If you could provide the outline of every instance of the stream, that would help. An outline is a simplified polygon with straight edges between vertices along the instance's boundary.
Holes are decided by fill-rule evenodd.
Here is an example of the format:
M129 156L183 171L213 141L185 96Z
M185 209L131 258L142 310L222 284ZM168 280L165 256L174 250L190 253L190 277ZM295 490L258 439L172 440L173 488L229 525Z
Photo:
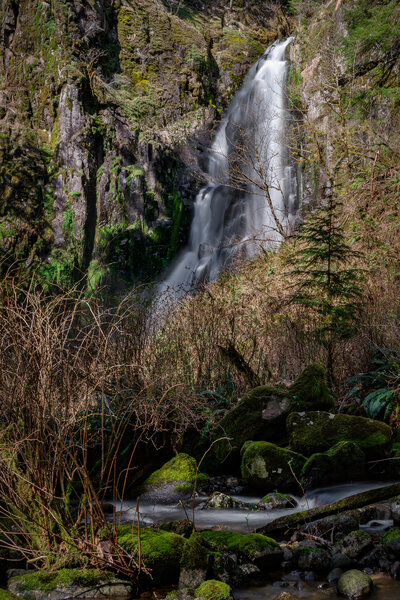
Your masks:
M141 501L139 510L141 524L147 526L158 523L183 519L187 518L194 521L197 529L209 529L216 526L243 533L250 532L281 516L325 505L355 494L382 487L392 482L362 482L345 484L312 490L303 497L292 496L296 503L293 507L282 509L261 510L229 509L221 509L215 510L202 508L205 498L201 497L196 498L194 505L190 502L185 502L186 506L174 504L157 504ZM115 518L124 522L131 522L137 520L136 507L136 499L115 504ZM255 506L260 501L260 496L237 495L232 494L231 497ZM383 527L388 525L384 522ZM109 514L110 519L114 517Z

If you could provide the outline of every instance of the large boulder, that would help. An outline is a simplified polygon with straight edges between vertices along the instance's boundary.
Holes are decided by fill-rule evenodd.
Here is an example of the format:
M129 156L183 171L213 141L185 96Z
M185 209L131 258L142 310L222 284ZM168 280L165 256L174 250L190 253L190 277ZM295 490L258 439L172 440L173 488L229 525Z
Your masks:
M8 583L8 588L10 592L26 600L42 600L46 598L50 600L60 600L67 597L102 598L112 598L116 596L130 597L132 593L132 585L128 582L117 578L115 574L94 569L63 569L52 572L40 570L11 578Z
M230 441L224 440L215 444L212 452L216 466L228 458L235 460L238 456L243 443L248 440L277 440L285 435L284 424L290 408L290 403L283 390L269 385L257 387L250 391L232 408L226 413L219 423L214 434L214 440L226 436Z
M161 530L156 528L141 528L140 535L137 527L132 527L130 524L121 526L118 537L119 545L137 560L139 560L139 556L144 566L151 570L152 581L153 585L164 585L178 582L180 570L180 563L186 540L179 535ZM140 549L139 546L139 534L140 536Z
M330 391L327 383L325 371L321 365L313 363L306 367L289 388L288 393L291 403L292 410L328 410L334 407L335 402L333 396Z
M290 414L287 419L287 429L290 441L290 447L294 450L308 456L318 452L325 452L337 443L344 440L352 441L365 452L367 458L383 455L390 446L392 433L389 426L381 422L362 417L318 411L296 412Z
M282 491L300 490L296 479L299 477L306 460L306 458L300 454L265 441L248 442L243 446L241 467L242 477L248 484L265 492L277 490Z
M192 494L196 480L198 487L208 483L208 477L202 473L198 473L196 478L197 463L194 458L184 453L180 453L166 463L159 469L153 472L135 491L138 496L140 495L142 501L148 501L156 503L166 503L177 502L188 498Z
M244 534L228 531L202 531L200 535L219 552L227 552L235 556L240 564L252 563L259 568L263 570L273 570L278 567L282 559L283 552L278 543L272 538L259 534L252 533Z
M302 469L301 478L303 484L306 489L321 487L330 485L335 483L346 482L361 480L365 477L366 471L366 458L364 453L355 442L348 441L341 441L324 453L315 453L309 458Z
M358 600L366 597L370 593L372 585L372 580L368 575L361 571L354 569L352 569L343 574L339 579L337 587L339 594L344 596L350 600Z

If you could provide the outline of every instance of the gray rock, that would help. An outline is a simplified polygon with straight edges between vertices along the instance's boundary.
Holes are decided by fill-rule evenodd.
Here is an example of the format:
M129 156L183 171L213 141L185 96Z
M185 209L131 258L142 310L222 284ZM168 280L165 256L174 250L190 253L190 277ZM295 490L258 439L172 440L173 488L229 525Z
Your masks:
M340 552L333 554L331 558L331 565L332 569L336 568L340 568L344 570L350 569L351 568L355 565L355 561L346 555Z
M352 532L343 539L340 545L340 550L350 558L357 559L371 547L373 541L371 536L367 533L361 530L357 530Z
M371 568L376 569L380 567L382 562L383 566L387 563L387 557L385 551L381 548L374 548L370 551L358 561L358 564L361 569Z
M390 508L391 516L395 524L399 524L400 522L400 499L396 499L391 503Z
M342 569L341 569L337 567L330 571L327 577L328 582L330 583L334 583L339 580L339 579L343 573Z
M204 503L202 506L202 509L216 510L225 509L246 509L250 511L251 505L241 501L235 499L221 492L215 491Z
M333 533L334 540L338 536L342 537L359 528L359 519L357 513L354 511L349 512L337 515L333 515L325 518L318 521L318 528L327 539L330 539Z
M295 499L291 496L286 494L281 494L276 492L268 494L261 499L256 505L256 509L261 510L267 510L289 508L295 507L296 503Z
M391 575L394 580L399 580L400 578L400 562L398 561L394 562L391 569Z
M307 540L304 540L295 547L293 551L294 557L297 562L298 568L304 571L315 571L319 572L328 571L331 567L331 555L325 548L315 542Z
M350 600L359 600L369 595L372 585L371 577L359 570L354 569L349 571L348 571L341 576L338 582L338 592Z

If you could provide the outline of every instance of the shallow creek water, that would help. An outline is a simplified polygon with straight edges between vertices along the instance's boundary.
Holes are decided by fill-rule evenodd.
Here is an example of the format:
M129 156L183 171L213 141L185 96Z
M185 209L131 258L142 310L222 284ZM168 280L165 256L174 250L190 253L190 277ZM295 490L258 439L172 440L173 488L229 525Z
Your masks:
M147 525L188 518L195 521L196 529L207 529L216 526L224 526L228 529L244 533L252 531L281 516L331 503L346 497L369 490L381 487L390 483L380 482L364 482L366 483L346 484L309 491L305 497L293 497L296 503L294 508L266 510L225 509L221 510L206 510L202 509L203 498L196 498L194 508L189 502L185 507L175 504L157 504L141 502L139 511L141 523ZM116 505L116 519L120 518L122 522L131 522L137 520L136 507L136 500L128 501ZM232 495L232 497L255 506L261 497L239 495Z
M392 482L363 482L339 485L309 491L305 497L292 496L296 502L295 507L282 510L261 510L263 511L237 509L207 510L201 509L205 498L197 498L193 508L190 504L184 508L180 505L140 503L140 519L142 524L146 525L187 518L195 520L196 529L205 529L217 526L244 533L251 532L278 517L303 510L325 505L350 496L387 485ZM298 600L338 600L336 589L324 580L307 582L294 574L273 573L268 580L251 584L233 591L234 600L273 600L283 591L291 592ZM400 600L400 583L383 573L372 575L374 585L369 600ZM137 520L136 507L136 500L116 504L115 518L120 518L122 522L131 522ZM164 597L168 589L144 592L139 600L157 600ZM261 497L241 495L232 495L232 497L255 506ZM393 525L392 521L382 521L381 526L383 528ZM368 525L362 527L368 530Z
M330 586L323 589L318 589L322 582L313 582L309 583L294 579L286 578L282 578L288 585L282 588L276 586L271 583L266 583L255 586L253 585L235 590L233 595L235 600L273 600L283 591L289 592L296 596L299 600L337 600L338 598L335 588ZM400 582L394 580L385 574L377 574L371 576L373 581L373 589L371 595L367 597L370 600L400 600Z

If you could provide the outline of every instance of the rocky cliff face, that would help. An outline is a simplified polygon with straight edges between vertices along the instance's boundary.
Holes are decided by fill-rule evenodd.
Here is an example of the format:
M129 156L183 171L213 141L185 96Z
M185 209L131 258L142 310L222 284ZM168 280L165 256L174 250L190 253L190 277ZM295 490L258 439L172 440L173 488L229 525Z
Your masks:
M266 9L261 2L235 2L232 13L226 2L202 2L195 0L53 0L4 0L0 8L0 82L0 244L3 272L10 269L26 281L33 271L43 287L66 285L89 274L87 283L91 288L106 280L120 283L153 276L169 261L185 238L192 200L198 185L190 167L198 167L202 152L209 142L210 133L251 64L274 39L287 33L288 23L278 6Z

